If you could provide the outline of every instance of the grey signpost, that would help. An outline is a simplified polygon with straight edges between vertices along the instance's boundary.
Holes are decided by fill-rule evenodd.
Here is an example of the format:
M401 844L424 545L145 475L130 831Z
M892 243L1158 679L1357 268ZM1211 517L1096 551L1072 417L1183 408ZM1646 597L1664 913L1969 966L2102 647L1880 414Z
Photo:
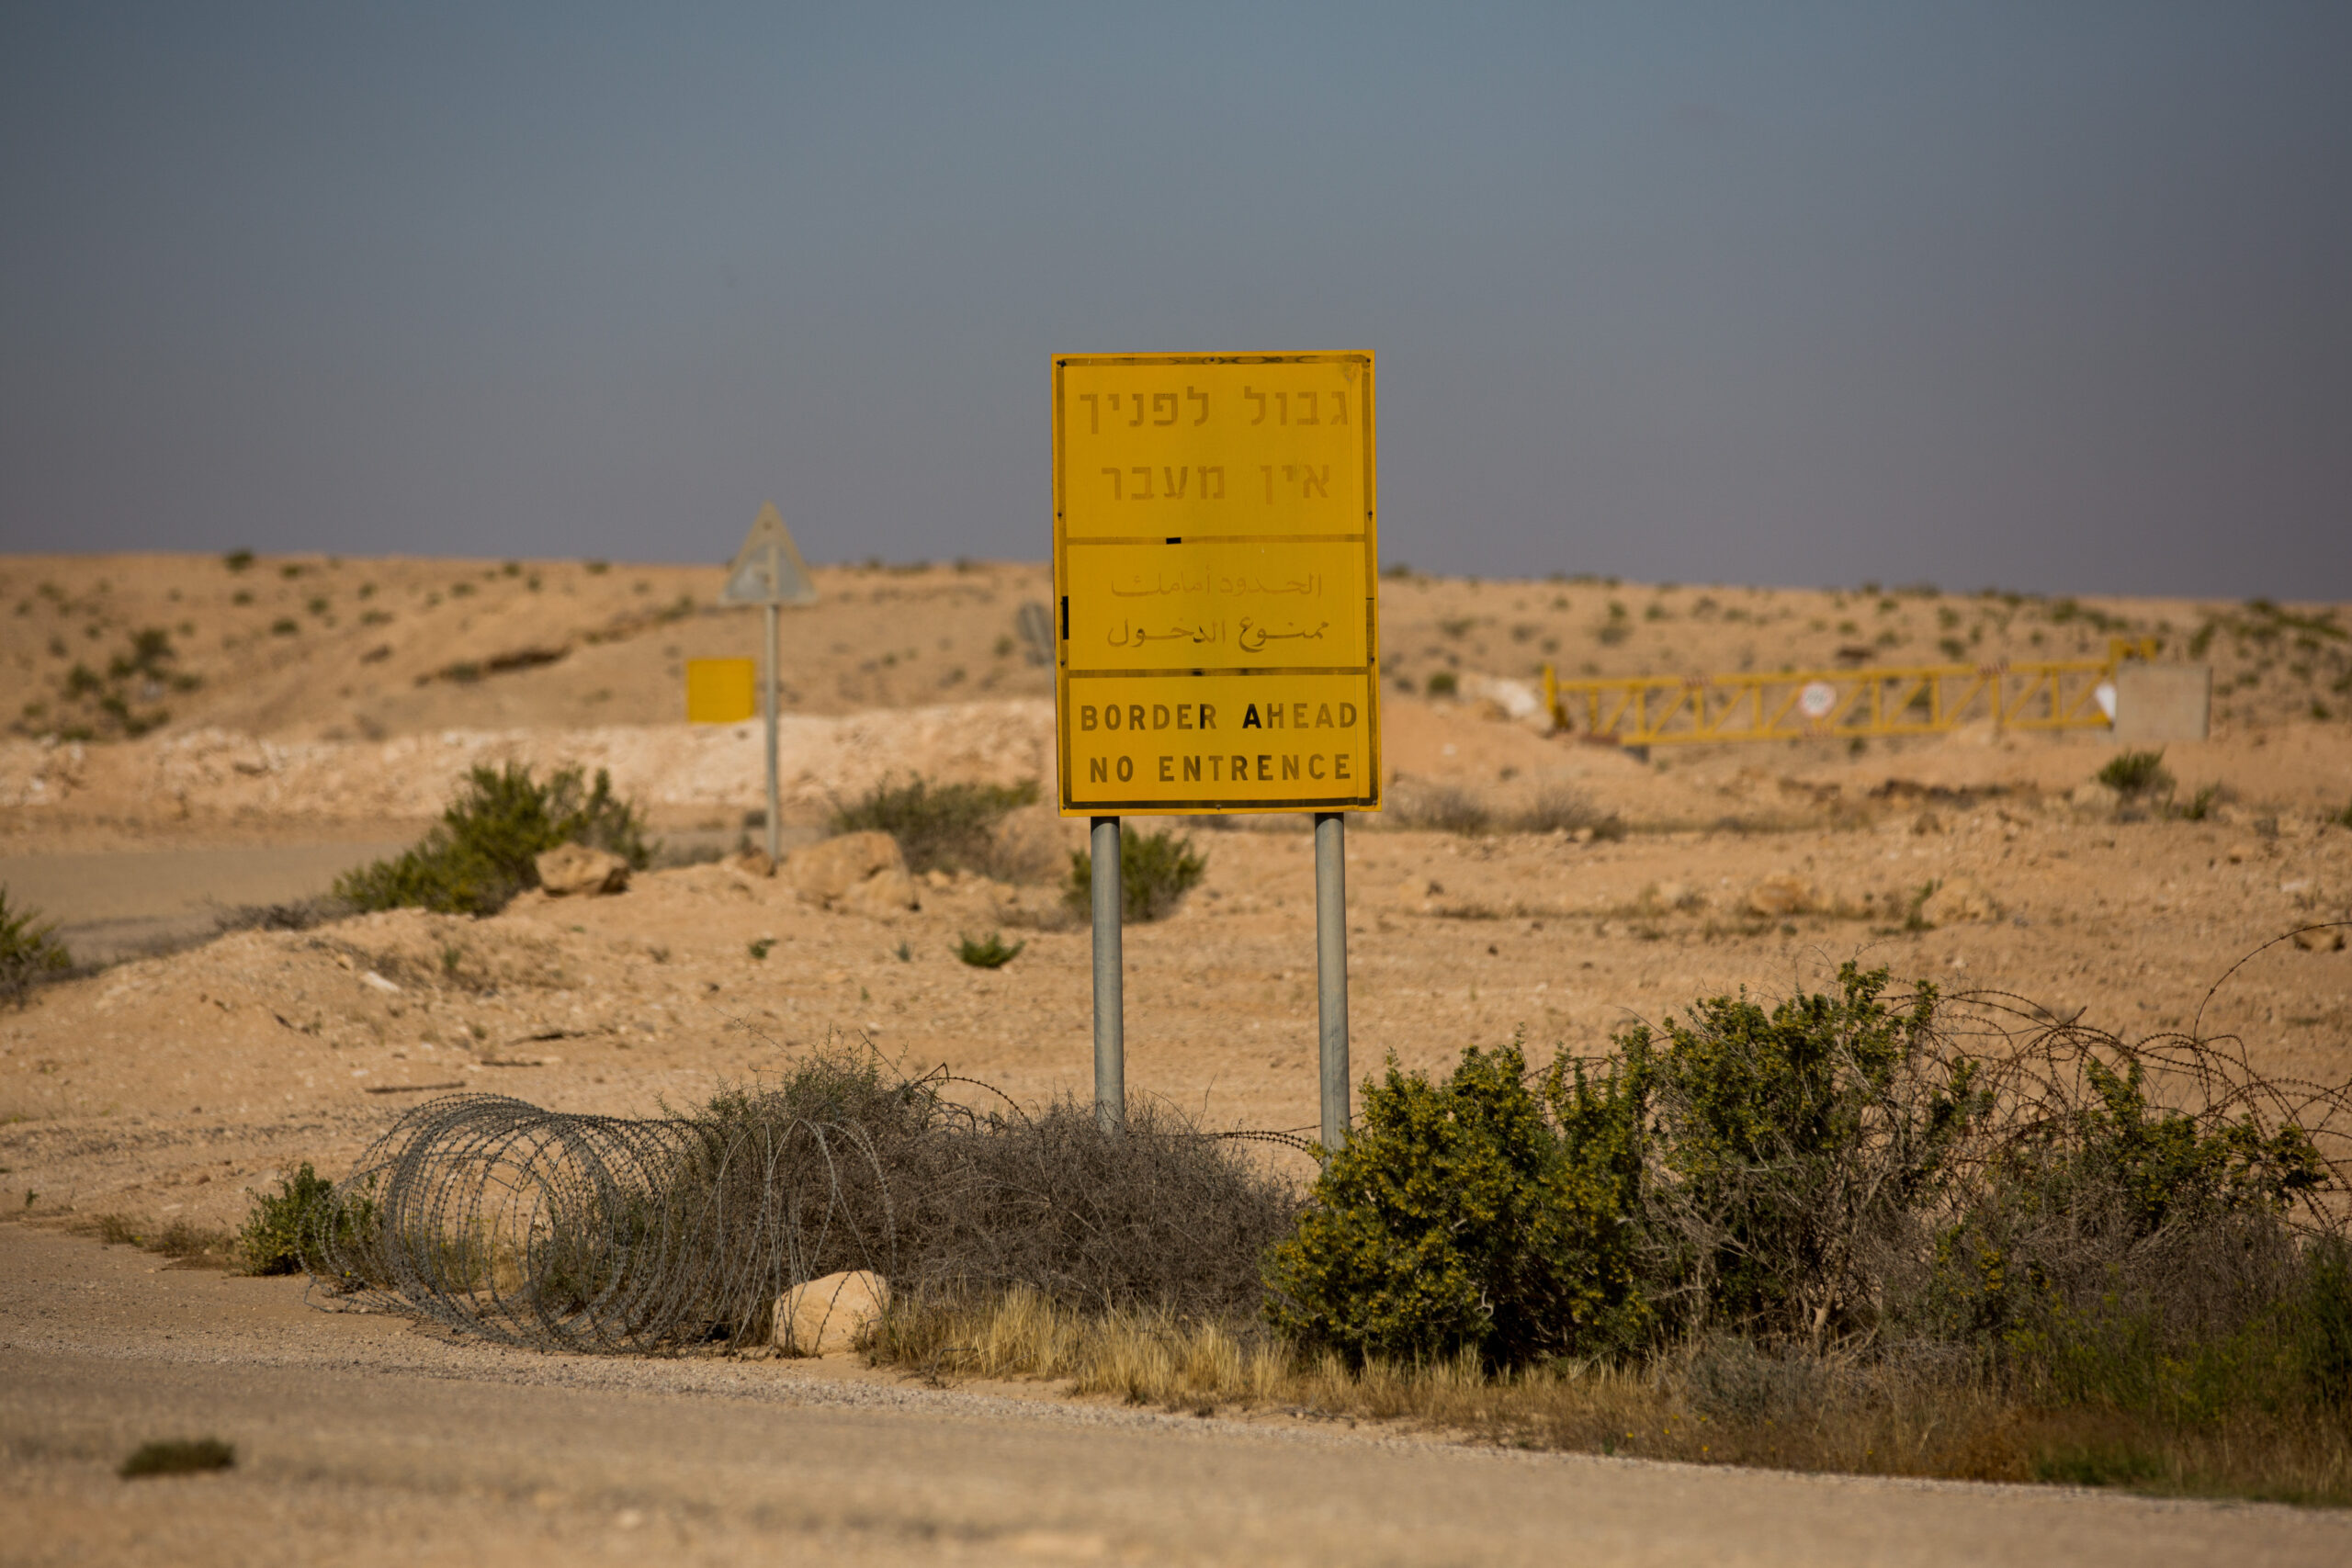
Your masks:
M1344 1145L1351 1122L1344 860L1344 814L1320 811L1314 818L1317 976L1320 1137L1327 1149L1336 1152Z
M1090 837L1094 1022L1094 1088L1097 1122L1107 1132L1124 1125L1123 895L1121 855L1122 819L1114 816L1097 816L1091 819Z
M722 604L760 604L764 611L764 657L761 682L765 735L765 850L772 861L779 854L780 791L777 689L780 674L779 612L783 606L812 604L819 597L808 568L773 502L763 505L732 563L720 594Z

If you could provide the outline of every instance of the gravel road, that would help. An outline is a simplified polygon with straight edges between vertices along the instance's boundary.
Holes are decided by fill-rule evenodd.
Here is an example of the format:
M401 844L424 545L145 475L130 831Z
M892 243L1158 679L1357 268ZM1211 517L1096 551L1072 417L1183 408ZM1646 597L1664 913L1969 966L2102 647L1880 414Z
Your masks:
M1461 1448L1367 1428L1196 1418L1008 1393L928 1389L846 1362L614 1359L535 1355L453 1341L398 1319L308 1308L301 1284L160 1268L155 1258L17 1224L0 1227L0 1563L873 1562L1706 1563L2340 1563L2352 1559L2352 1517L2270 1506L2176 1503L2043 1490L1824 1478ZM120 1482L112 1468L142 1440L204 1435L235 1444L237 1468L210 1475Z

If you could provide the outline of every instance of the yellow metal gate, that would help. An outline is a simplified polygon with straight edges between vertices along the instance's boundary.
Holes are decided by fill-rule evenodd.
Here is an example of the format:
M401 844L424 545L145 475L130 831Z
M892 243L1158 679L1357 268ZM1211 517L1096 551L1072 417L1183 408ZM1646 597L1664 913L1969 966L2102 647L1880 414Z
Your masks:
M1559 680L1548 665L1544 671L1545 702L1558 728L1628 745L1939 734L1978 721L2007 729L2102 728L2112 726L2115 671L2123 659L2153 657L2154 639L2117 639L2104 660L2008 661L1690 676L1652 676Z

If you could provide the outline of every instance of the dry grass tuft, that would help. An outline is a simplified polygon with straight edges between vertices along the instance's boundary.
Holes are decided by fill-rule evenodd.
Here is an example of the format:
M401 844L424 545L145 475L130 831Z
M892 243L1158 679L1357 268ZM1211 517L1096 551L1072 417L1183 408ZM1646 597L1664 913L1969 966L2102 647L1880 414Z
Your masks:
M1310 1354L1250 1323L1181 1318L1160 1310L1088 1312L1021 1289L991 1297L929 1294L897 1303L869 1345L868 1360L944 1382L958 1378L1035 1379L1061 1384L1066 1393L1201 1415L1225 1411L1400 1422L1436 1434L1508 1447L1826 1472L2114 1486L2169 1495L2236 1496L2309 1504L2352 1505L2352 1438L2340 1423L2239 1416L2217 1424L2165 1423L2111 1409L2044 1407L2019 1398L1975 1363L1889 1361L1799 1352L1776 1357L1742 1339L1713 1340L1642 1363L1564 1359L1517 1370L1491 1370L1469 1353L1417 1364Z

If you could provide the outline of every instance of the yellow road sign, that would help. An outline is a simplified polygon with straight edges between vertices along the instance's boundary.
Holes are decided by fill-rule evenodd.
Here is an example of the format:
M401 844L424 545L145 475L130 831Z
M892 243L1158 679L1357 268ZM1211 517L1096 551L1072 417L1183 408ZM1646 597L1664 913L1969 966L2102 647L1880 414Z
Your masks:
M750 720L756 712L756 662L751 659L695 659L687 660L685 671L687 721L691 723L730 724Z
M1055 356L1054 466L1057 744L1064 814L1375 809L1380 806L1374 359L1368 353Z

